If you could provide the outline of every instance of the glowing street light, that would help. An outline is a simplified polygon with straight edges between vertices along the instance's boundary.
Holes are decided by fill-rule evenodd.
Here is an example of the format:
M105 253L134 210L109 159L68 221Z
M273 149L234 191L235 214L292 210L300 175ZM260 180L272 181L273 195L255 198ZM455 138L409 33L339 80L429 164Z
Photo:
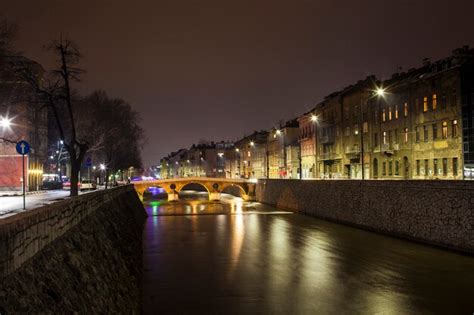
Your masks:
M100 170L105 170L106 168L107 167L103 164L100 164Z
M318 119L316 115L312 114L311 117L311 121L316 122Z
M3 127L3 130L8 129L11 127L12 123L11 124L12 119L10 118L1 116L0 119L0 127Z
M385 89L383 88L377 88L376 91L375 90L377 96L384 97L386 93Z
M250 143L250 147L251 145L252 147L256 145L255 144L252 140Z
M280 130L276 130L276 134L279 135L281 134L281 131Z

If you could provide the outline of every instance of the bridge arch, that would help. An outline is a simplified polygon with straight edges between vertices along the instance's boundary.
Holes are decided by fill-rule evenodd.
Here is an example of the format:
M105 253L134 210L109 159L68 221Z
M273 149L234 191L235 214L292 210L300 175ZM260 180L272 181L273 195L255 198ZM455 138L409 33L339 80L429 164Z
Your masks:
M222 193L228 192L233 188L237 188L239 190L241 198L247 195L248 193L242 186L242 185L234 183L227 183L223 185L220 192Z
M178 186L177 184L176 192L179 193L185 188L188 186L193 185L197 185L204 188L207 192L209 195L211 192L211 191L208 186L204 183L201 183L197 181L190 181L192 182L187 182L180 185Z
M166 195L167 198L168 194L169 189L168 188L167 190L165 185L151 185L153 186L149 186L144 190L143 194L148 193L152 195L153 196Z
M143 195L151 186L162 187L168 195L168 201L178 200L179 198L178 194L189 184L196 184L205 188L209 195L210 200L220 200L220 193L230 187L236 187L242 193L242 197L246 200L254 198L256 183L241 179L211 178L196 177L194 178L174 178L149 181L141 181L133 182L134 188L139 196L143 201Z

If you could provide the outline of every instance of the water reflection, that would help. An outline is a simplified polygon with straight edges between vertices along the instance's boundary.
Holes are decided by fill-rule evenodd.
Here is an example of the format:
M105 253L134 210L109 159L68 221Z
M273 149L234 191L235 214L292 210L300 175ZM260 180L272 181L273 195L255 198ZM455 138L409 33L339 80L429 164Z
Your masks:
M145 197L144 200L145 207L149 216L182 215L209 214L241 214L243 210L244 201L240 198L225 194L222 194L221 201L209 201L208 194L204 192L188 191L180 192L179 201L172 202L168 202L166 194L157 193L153 190L154 193ZM249 210L254 210L254 208L250 202L248 205Z
M219 313L332 314L370 314L471 313L474 309L474 258L457 254L295 214L291 214L260 204L246 202L226 195L221 202L209 202L205 194L189 194L177 202L148 199L145 203L149 216L144 235L144 265L143 300L145 313Z

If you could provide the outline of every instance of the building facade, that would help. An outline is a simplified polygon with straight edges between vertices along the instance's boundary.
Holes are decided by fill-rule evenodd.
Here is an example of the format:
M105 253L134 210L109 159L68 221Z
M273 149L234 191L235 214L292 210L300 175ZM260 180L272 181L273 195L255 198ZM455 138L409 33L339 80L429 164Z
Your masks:
M0 118L1 122L0 131L0 190L22 190L22 160L15 147L17 141L26 140L30 145L30 151L26 158L25 166L26 176L26 190L42 190L43 174L48 157L48 114L47 107L42 104L41 100L29 86L18 74L19 70L24 67L28 67L36 75L41 77L44 71L38 63L21 56L9 57L4 56L0 61Z
M423 65L405 72L393 74L391 78L383 81L371 76L327 96L310 111L298 118L264 132L256 132L236 142L233 147L226 147L213 153L205 153L201 149L190 155L191 166L200 161L208 163L205 167L200 164L197 171L188 173L220 176L222 172L227 177L236 178L370 179L474 179L474 49L463 47L455 50L451 56L435 62L424 60ZM225 161L216 161L210 156L222 156Z

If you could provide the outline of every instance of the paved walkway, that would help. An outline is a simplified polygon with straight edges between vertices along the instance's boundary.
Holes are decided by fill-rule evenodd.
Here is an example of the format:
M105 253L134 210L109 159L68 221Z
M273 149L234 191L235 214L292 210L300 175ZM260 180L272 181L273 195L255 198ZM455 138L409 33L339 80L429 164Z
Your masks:
M23 196L4 196L0 197L0 220L4 218L18 213L24 211L26 211L43 206L43 205L52 203L56 201L61 200L69 196L69 190L53 190L38 194L31 194L26 196L26 210L23 210Z

